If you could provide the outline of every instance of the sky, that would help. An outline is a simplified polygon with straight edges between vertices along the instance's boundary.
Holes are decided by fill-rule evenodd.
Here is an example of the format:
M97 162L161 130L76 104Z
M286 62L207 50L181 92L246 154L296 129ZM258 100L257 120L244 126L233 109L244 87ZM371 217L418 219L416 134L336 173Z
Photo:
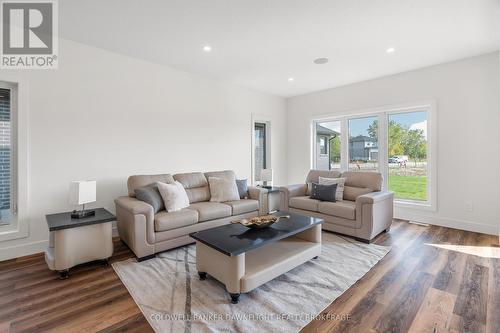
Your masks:
M424 111L417 112L403 113L393 114L389 115L389 121L393 120L402 125L411 129L420 129L424 130L424 135L427 136L427 113ZM350 136L356 136L361 135L368 136L368 127L377 119L376 115L371 117L357 118L349 120L349 126ZM320 123L320 125L326 127L335 131L340 132L340 121L333 121L331 122Z

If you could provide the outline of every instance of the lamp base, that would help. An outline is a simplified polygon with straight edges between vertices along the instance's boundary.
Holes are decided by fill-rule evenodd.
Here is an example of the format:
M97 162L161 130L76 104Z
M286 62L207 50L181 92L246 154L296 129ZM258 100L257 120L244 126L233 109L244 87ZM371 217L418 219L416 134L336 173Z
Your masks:
M79 219L95 216L95 210L84 210L78 211L74 210L71 214L71 218L74 219Z

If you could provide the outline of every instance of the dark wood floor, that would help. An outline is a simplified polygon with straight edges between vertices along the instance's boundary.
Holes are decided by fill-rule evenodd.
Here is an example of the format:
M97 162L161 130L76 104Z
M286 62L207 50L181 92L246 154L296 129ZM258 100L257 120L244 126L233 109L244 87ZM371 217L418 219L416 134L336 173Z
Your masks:
M329 314L329 319L312 321L302 332L500 332L500 249L498 245L498 237L439 227L424 227L396 220L390 232L379 237L374 243L393 246L391 252L360 280L330 305L322 314ZM71 271L71 279L59 281L57 274L48 270L41 254L0 262L0 332L35 332L48 331L71 332L148 332L152 330L131 297L110 266L104 267L94 264L80 266ZM117 239L112 262L126 259L133 254Z

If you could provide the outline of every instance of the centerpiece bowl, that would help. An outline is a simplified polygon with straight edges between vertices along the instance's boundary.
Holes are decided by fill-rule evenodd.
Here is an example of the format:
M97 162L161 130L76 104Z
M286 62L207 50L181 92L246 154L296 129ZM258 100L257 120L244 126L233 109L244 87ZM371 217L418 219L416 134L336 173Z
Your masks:
M287 219L291 216L288 215L280 216L267 215L263 215L265 216L252 217L254 218L247 219L243 219L235 221L232 221L233 224L241 224L249 228L256 229L260 229L269 227L273 224L277 222L281 219Z

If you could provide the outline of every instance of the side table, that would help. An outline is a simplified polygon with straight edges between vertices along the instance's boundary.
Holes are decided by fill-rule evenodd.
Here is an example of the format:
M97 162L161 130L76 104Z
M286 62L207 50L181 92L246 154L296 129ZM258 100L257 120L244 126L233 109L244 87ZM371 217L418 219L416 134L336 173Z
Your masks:
M272 213L274 213L280 210L282 197L281 198L281 193L279 189L279 187L270 187L272 188L268 188L264 189L267 191L264 195L264 200L263 204L261 208L261 213L262 215L266 215Z
M49 230L49 246L45 252L45 260L49 269L59 271L61 280L69 277L69 269L74 266L91 261L102 260L106 262L113 252L112 233L112 221L116 220L115 216L102 207L95 210L95 216L91 216L86 218L76 219L71 219L71 212L46 215L46 218Z

